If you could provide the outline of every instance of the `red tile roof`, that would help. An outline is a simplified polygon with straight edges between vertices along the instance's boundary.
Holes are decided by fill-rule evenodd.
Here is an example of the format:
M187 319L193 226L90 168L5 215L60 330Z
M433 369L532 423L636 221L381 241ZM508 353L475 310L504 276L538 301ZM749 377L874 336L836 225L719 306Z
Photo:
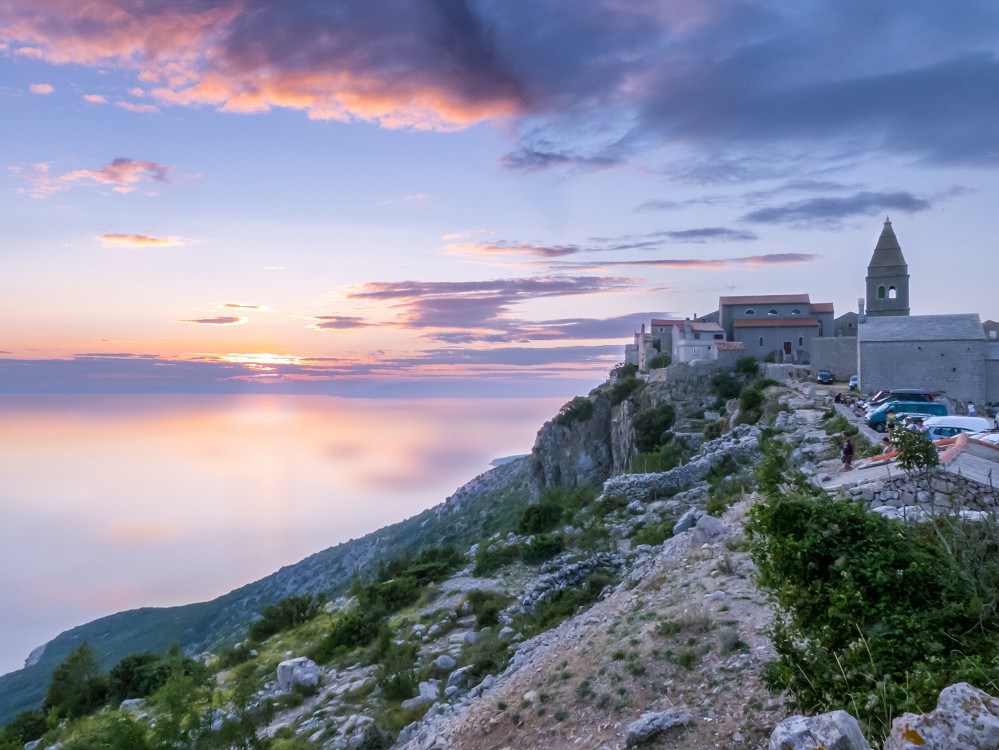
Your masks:
M811 313L830 313L834 312L834 308L833 303L811 303Z
M723 332L724 330L719 324L712 322L699 322L691 322L691 330L703 332Z
M679 319L652 319L651 324L652 327L658 326L662 327L678 325L682 325L684 321Z
M813 317L791 317L783 318L768 317L756 319L741 319L733 321L735 328L781 327L795 328L818 327L819 323L818 319Z
M746 296L737 296L719 297L719 305L732 305L755 304L759 305L770 304L809 304L810 300L808 294L799 294L795 295L768 295Z

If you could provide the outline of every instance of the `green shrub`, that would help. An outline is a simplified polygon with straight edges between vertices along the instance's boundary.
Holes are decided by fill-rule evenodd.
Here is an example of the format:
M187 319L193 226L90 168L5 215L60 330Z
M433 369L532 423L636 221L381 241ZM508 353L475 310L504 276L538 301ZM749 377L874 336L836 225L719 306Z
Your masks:
M59 717L76 718L88 714L103 706L107 698L108 690L106 677L102 675L99 663L93 649L85 642L72 652L53 670L44 704L44 709L54 711Z
M393 631L384 624L379 633L371 660L378 663L377 684L382 689L384 697L389 700L403 700L412 697L417 691L419 680L415 665L419 649L417 644L408 642L397 643L392 639Z
M565 541L563 536L559 534L539 534L534 537L532 541L522 547L521 554L524 563L531 565L538 565L551 559L565 550Z
M511 545L503 546L482 542L477 550L474 570L474 574L478 576L488 576L505 566L517 561L520 556L519 545Z
M939 459L935 445L924 436L911 430L902 428L895 430L892 439L893 447L898 453L898 463L904 471L911 474L925 472L936 467L939 463Z
M145 750L149 745L144 728L131 717L121 713L115 712L82 723L70 738L61 745L66 750L116 750L121 747L131 750Z
M648 363L648 369L651 370L664 368L670 366L672 363L671 355L667 353L660 353L651 358Z
M566 426L574 422L583 422L588 420L592 417L594 409L593 403L589 398L583 397L576 397L563 405L553 421L557 424L562 426Z
M674 423L675 419L675 409L671 403L662 403L656 406L648 408L638 412L633 419L633 424L635 436L635 446L639 452L651 452L670 440L664 438Z
M377 634L381 623L385 616L382 611L372 610L362 606L353 611L339 616L333 623L329 630L312 649L309 655L314 660L321 663L329 662L333 657L370 644Z
M646 524L634 535L633 540L636 545L645 544L655 546L663 543L664 541L672 536L675 523L675 519L667 519L657 523Z
M749 376L755 376L758 372L759 368L756 359L751 356L745 356L737 359L734 368L735 372Z
M275 634L289 629L313 618L320 613L323 599L309 594L289 597L267 606L260 612L260 618L252 622L249 626L247 632L249 639L256 641L262 641Z
M640 388L644 386L644 382L633 376L618 379L611 388L610 393L612 405L617 405L623 402L637 392Z
M702 435L705 440L712 440L722 437L722 421L717 420L705 426Z
M41 738L48 729L46 713L40 709L21 711L0 731L0 743L6 742L18 748L31 741Z
M713 375L711 379L711 384L712 388L719 398L726 399L731 399L739 396L742 386L739 380L730 373L725 371L721 371Z
M789 495L773 495L751 511L748 529L761 586L774 594L779 610L771 635L780 661L767 671L772 684L790 691L797 707L809 711L850 710L876 734L884 736L892 718L907 710L919 711L934 704L940 688L966 678L983 685L999 679L999 529L994 522L977 524L942 518L922 524L901 525L848 502L807 496L797 490Z
M477 681L488 674L498 675L506 666L510 656L508 644L500 640L496 631L490 631L482 634L477 641L464 647L461 661L466 665L470 665L469 675L473 680Z
M744 424L756 424L762 416L763 408L765 402L765 398L761 390L754 387L746 386L741 391L739 396L740 400L740 422Z
M517 533L524 535L543 533L551 530L560 524L565 514L565 509L559 500L558 493L547 491L538 503L525 508L517 524Z
M478 628L497 626L499 613L508 604L508 597L496 591L483 589L477 589L469 592L467 600L471 608L471 612L476 618L476 624Z
M615 580L613 576L603 573L592 573L576 587L557 590L554 594L537 603L534 612L525 616L518 622L520 630L528 637L549 630L575 614L580 607L585 607L597 601L603 589Z

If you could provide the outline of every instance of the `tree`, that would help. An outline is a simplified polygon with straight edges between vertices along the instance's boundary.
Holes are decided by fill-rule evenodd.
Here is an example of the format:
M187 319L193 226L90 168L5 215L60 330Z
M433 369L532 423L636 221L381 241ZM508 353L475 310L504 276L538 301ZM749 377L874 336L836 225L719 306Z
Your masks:
M939 458L934 444L919 433L905 428L896 428L893 433L892 440L893 445L898 454L898 463L902 469L911 475L925 472L939 465Z
M84 642L59 665L53 671L44 705L45 710L53 709L61 716L68 718L76 718L92 712L104 704L108 693L106 678L102 675L100 665L94 652L88 643Z
M152 652L146 651L125 657L109 670L108 683L109 700L115 705L126 699L146 697L162 687L169 675L169 667L162 658Z

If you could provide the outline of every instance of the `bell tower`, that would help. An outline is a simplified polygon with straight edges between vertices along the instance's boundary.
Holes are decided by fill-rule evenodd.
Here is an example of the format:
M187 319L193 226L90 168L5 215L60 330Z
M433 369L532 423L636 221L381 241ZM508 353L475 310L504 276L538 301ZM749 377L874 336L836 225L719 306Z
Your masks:
M887 216L884 225L867 270L866 283L866 315L870 317L893 316L908 316L910 311L909 304L909 279L908 268L890 221Z

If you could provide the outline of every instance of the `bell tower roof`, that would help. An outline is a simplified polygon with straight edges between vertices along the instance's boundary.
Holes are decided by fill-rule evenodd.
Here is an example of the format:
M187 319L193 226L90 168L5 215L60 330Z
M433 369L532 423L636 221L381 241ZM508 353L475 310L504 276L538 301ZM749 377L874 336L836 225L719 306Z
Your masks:
M889 218L886 216L883 229L875 248L868 269L868 275L885 275L908 274L907 264Z

